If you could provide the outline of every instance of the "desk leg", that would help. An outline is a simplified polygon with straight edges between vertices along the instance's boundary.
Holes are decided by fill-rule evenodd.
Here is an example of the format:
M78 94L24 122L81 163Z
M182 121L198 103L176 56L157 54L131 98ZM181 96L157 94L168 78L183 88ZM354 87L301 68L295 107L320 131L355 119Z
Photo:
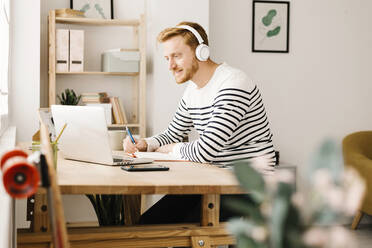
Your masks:
M33 232L46 232L50 231L50 226L48 213L47 208L47 198L46 194L35 194L34 210L33 215L33 220L31 223L31 228Z
M219 222L220 202L220 195L216 194L209 194L207 195L202 195L201 212L201 226L215 226L215 227L219 226ZM208 236L191 236L191 243L193 248L211 248L210 241L210 237Z
M210 194L206 195L202 195L201 218L201 225L204 226L218 226L219 224L220 201L220 195L216 194Z
M141 195L124 195L123 197L124 211L124 221L126 226L128 226L138 224L141 214Z

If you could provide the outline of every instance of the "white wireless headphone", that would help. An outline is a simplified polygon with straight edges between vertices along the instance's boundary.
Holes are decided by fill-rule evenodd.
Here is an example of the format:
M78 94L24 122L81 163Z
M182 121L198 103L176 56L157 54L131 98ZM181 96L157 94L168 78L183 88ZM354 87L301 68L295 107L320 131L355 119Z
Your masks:
M210 54L210 51L209 46L203 43L204 41L199 33L193 27L186 25L181 25L176 27L179 28L185 29L193 33L194 35L197 39L199 43L195 51L196 56L199 61L205 61L209 58Z

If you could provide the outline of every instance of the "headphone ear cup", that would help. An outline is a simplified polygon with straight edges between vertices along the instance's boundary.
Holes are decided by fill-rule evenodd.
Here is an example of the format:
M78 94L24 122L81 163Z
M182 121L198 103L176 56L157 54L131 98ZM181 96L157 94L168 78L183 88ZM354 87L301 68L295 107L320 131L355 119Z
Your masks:
M209 58L210 54L210 50L208 46L204 44L199 44L201 45L198 45L195 52L196 56L199 61L205 61Z

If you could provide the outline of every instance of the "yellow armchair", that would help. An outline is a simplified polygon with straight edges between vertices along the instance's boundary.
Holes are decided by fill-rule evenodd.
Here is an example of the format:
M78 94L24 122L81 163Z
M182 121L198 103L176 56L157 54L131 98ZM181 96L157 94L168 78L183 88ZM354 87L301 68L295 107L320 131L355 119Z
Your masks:
M356 229L360 221L364 214L372 215L372 131L360 131L362 132L357 132L347 135L343 140L343 154L345 166L350 166L356 169L365 180L366 184L366 193L362 202L359 210L356 214L353 221L352 225L352 229Z

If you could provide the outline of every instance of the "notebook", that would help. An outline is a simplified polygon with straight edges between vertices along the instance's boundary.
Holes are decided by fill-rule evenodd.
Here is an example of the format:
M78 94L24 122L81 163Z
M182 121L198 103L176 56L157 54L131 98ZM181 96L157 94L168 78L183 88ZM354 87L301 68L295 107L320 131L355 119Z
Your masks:
M51 108L53 118L56 132L60 132L66 122L67 125L61 137L60 136L58 147L62 152L65 158L75 160L108 165L122 165L133 164L152 163L154 159L146 158L132 158L128 156L113 156L111 146L110 148L109 136L105 117L104 108L93 106L80 106L58 105L52 105Z
M156 161L188 161L183 159L178 158L170 153L151 152L136 152L135 155L139 158L148 158L153 159Z

